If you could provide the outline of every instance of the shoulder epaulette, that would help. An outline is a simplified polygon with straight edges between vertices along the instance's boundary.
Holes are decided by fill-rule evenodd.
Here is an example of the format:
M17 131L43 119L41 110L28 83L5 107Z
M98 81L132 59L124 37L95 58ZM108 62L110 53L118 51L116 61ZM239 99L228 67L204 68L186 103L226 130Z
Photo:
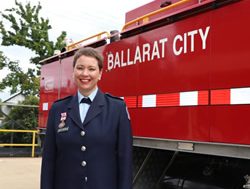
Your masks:
M107 94L107 96L115 99L122 100L122 101L124 100L120 97L114 96L108 93L105 93L106 96Z
M63 98L59 99L53 102L56 102L54 103L59 102L65 100L72 97L72 95L68 96L67 96Z

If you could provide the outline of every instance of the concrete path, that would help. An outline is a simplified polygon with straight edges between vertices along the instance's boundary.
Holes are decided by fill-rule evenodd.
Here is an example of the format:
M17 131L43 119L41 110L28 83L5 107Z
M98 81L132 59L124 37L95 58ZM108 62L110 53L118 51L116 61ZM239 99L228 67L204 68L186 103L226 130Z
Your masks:
M17 157L19 158L0 158L0 189L39 189L40 181L41 158L21 158Z

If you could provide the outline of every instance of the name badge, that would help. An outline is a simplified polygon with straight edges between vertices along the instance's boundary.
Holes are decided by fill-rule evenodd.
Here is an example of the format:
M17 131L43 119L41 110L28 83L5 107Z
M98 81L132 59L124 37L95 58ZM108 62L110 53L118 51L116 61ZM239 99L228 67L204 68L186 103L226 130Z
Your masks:
M57 133L66 132L69 130L69 127L65 127L63 128L59 128L57 131Z

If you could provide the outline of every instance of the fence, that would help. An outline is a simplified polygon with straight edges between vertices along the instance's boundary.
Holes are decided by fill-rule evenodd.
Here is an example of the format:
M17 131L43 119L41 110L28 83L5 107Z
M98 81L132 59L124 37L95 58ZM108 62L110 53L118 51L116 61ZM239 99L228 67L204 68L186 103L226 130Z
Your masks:
M14 130L4 129L0 129L0 132L5 132L22 133L32 133L32 143L0 143L0 147L7 147L5 146L11 147L15 146L16 147L20 147L18 146L24 147L31 146L32 148L32 152L31 156L34 157L35 155L35 147L39 146L39 144L36 144L36 134L40 133L39 132L38 130Z

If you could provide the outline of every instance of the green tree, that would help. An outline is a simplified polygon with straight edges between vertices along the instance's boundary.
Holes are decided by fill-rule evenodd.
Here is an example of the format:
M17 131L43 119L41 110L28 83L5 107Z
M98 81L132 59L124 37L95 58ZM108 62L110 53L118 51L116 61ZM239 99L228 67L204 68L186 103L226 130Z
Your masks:
M37 129L38 125L38 108L36 107L25 107L17 106L12 108L9 115L3 121L2 127L0 128L7 129L13 129L28 130L32 130ZM32 138L32 134L28 133L15 133L14 136L14 143L31 143ZM39 101L38 97L33 96L29 96L20 104L29 105L38 105ZM11 141L11 133L5 133L1 138L0 143L10 143Z
M4 68L7 64L7 59L4 55L2 51L0 51L0 70Z
M3 19L0 23L0 33L2 36L2 40L1 45L6 46L11 46L15 45L27 48L34 52L37 55L29 60L38 67L38 73L31 69L26 72L22 71L17 62L8 61L4 63L0 60L0 70L5 66L7 66L11 72L3 81L0 86L0 90L6 87L11 87L13 92L17 91L18 87L23 91L28 94L37 94L39 85L38 84L39 78L37 78L37 73L39 76L39 61L40 61L53 55L54 50L58 49L62 49L66 45L64 41L67 32L63 31L54 43L49 38L49 30L52 29L51 25L49 24L49 20L44 18L40 16L40 11L42 7L39 2L37 6L32 6L29 1L26 5L24 5L16 0L15 3L15 7L10 9L6 9L5 11L0 13ZM1 53L0 56L1 59Z
M7 86L11 88L11 91L10 91L12 94L17 92L18 91L23 91L21 92L25 95L34 95L38 94L39 86L39 77L37 77L35 69L30 69L29 67L28 71L24 72L19 66L17 61L11 61L7 58L6 57L1 60L1 55L0 58L0 67L2 64L2 68L5 66L9 69L10 73L1 81L0 86L0 90L2 90L6 88Z
M49 40L49 36L48 31L53 28L49 25L49 20L39 16L42 7L39 2L37 6L31 6L30 1L24 6L16 0L15 3L16 7L9 9L5 9L6 14L2 13L1 12L1 16L5 19L3 20L9 24L10 24L10 30L7 30L4 26L3 21L0 22L0 32L2 35L2 46L9 46L16 45L25 47L35 52L37 56L31 59L33 64L39 64L39 61L53 55L54 50L61 49L66 46L64 40L66 36L66 32L64 30L61 34L57 39L57 42L55 43Z

